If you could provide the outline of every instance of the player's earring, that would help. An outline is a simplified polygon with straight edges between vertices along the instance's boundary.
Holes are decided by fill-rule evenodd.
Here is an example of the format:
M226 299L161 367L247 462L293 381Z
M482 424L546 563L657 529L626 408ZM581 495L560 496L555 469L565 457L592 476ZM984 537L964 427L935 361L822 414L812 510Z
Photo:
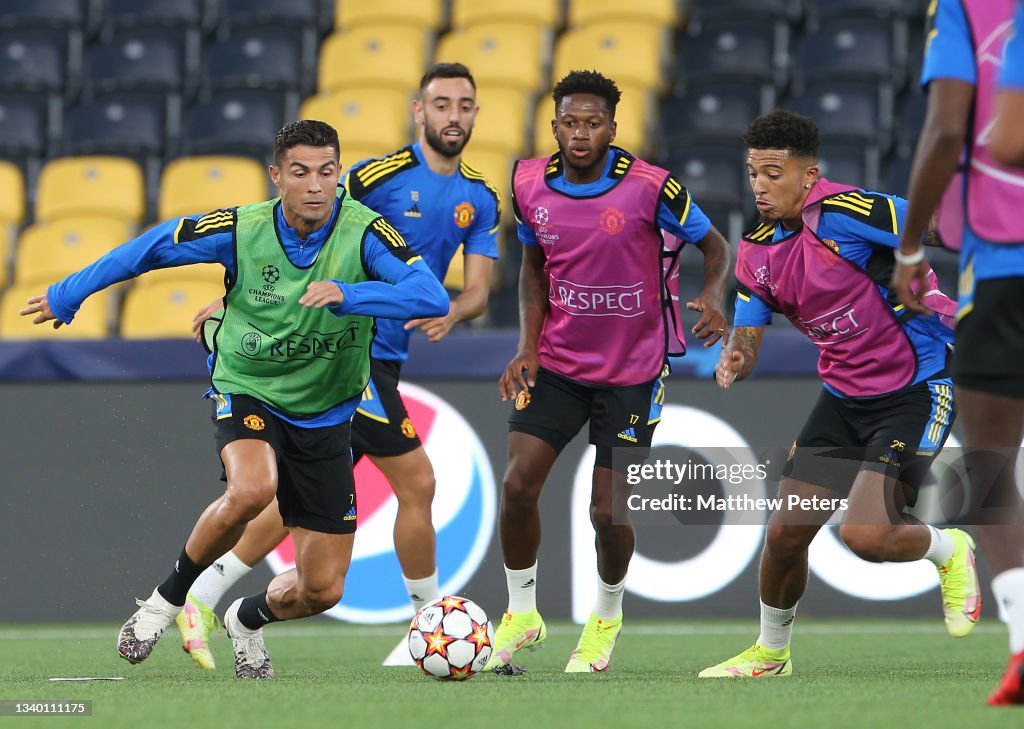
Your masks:
M811 183L806 183L804 187L807 189L811 189L812 186Z

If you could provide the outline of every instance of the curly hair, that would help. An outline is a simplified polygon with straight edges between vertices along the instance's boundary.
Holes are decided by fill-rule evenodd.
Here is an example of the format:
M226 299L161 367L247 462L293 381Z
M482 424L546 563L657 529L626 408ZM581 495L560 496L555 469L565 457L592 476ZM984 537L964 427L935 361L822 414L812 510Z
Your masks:
M290 148L300 145L307 145L313 147L332 147L336 156L340 153L340 147L338 133L333 127L324 122L316 120L300 120L286 124L277 132L274 142L274 161L278 165Z
M621 93L615 82L596 71L580 70L572 70L554 86L552 94L556 107L556 111L563 98L573 94L592 94L605 100L609 111L610 117L614 118L616 107L621 98Z
M814 121L807 117L794 112L782 109L776 110L761 116L751 122L744 137L744 141L748 149L788 149L792 155L817 159L820 145L820 131Z

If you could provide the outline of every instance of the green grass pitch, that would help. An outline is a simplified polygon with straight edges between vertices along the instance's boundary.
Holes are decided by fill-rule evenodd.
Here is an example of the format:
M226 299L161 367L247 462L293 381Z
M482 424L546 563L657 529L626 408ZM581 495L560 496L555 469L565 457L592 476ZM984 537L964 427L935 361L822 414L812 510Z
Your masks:
M433 681L414 668L382 668L379 663L405 629L401 626L352 626L321 619L266 628L267 643L278 677L267 682L242 682L233 677L230 641L221 634L212 641L219 668L214 673L198 670L181 650L173 625L146 663L133 667L115 655L116 625L0 625L0 699L91 699L93 717L0 718L0 726L24 727L61 725L143 729L150 727L275 727L404 727L570 729L577 727L722 727L728 729L745 727L970 728L1022 726L1024 708L991 708L983 700L1001 677L1007 655L1006 629L993 620L982 623L967 639L947 638L939 618L929 621L867 620L861 621L801 620L794 638L794 676L761 681L697 680L696 672L747 647L757 635L755 622L695 621L630 621L628 615L609 673L602 675L565 675L561 670L578 637L578 626L552 621L546 646L517 660L528 670L520 677L478 676L462 684ZM55 676L125 676L120 682L50 683Z

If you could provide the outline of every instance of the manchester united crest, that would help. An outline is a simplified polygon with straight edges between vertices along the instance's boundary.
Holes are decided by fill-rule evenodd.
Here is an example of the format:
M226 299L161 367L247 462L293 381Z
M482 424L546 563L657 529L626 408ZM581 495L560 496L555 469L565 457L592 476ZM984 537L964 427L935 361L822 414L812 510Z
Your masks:
M243 419L243 423L249 430L260 431L266 427L264 421L260 416L249 414Z
M601 229L606 233L616 235L622 232L625 227L626 219L623 212L615 208L607 208L600 213L599 222Z
M471 224L475 218L475 208L468 202L462 202L455 208L454 215L454 219L458 227L465 228Z

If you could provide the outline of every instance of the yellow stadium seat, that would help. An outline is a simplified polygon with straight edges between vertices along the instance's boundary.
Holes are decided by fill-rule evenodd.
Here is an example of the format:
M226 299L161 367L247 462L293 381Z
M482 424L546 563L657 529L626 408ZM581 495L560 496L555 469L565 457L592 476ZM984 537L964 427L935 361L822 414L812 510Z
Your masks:
M668 43L667 31L661 27L633 20L596 23L566 32L556 44L552 72L552 86L572 70L594 69L615 81L619 85L641 86L650 89L661 89L668 81L663 71Z
M340 144L343 154L350 140L357 145L369 146L377 150L373 156L389 153L409 143L411 139L411 99L409 95L392 89L373 90L364 89L360 90L342 90L306 98L300 109L300 118L316 119L329 123L338 131Z
M441 25L443 18L443 3L439 0L341 0L335 3L335 29L350 29L360 25L374 24L411 25L421 29L437 30Z
M21 172L18 167L11 162L0 160L0 226L12 225L16 226L21 224L25 217L25 183Z
M465 286L465 269L464 246L460 244L454 254L443 282L445 288L456 291L462 291ZM491 281L492 291L501 285L501 277L499 272L504 248L502 240L502 234L499 230L497 241L499 259L495 261L495 266ZM474 320L471 326L479 325L480 320Z
M478 97L480 111L477 116L468 150L495 150L519 156L523 151L532 99L532 94L510 89L483 88Z
M91 216L60 218L54 221L37 223L25 229L18 242L15 263L14 281L18 284L49 285L90 264L115 247L125 242L128 237L128 228L125 222L116 218Z
M19 310L25 307L30 297L45 293L46 285L32 283L30 284L17 284L4 291L0 303L0 340L43 339L57 340L82 339L94 339L106 337L109 331L110 308L114 293L108 289L90 296L82 305L71 324L63 326L56 330L52 329L52 323L37 325L31 323L32 317L23 317L18 314Z
M477 148L472 141L463 154L463 161L471 167L479 172L498 189L502 208L502 220L510 220L510 178L512 163L512 156L505 152L498 150L489 150Z
M344 89L389 88L406 93L416 92L423 73L427 55L427 32L411 26L377 25L367 25L333 33L322 43L319 57L317 90L320 94Z
M627 4L617 0L569 0L568 22L571 27L577 27L597 22L612 21L642 21L666 27L674 27L678 22L677 0L631 0Z
M549 94L544 94L539 100L536 108L533 132L533 157L547 157L559 150L551 128L551 121L554 117L554 103Z
M561 0L517 0L511 3L504 0L452 0L452 10L451 25L456 28L463 28L479 23L507 22L518 23L528 23L534 25L555 28L561 24Z
M461 243L454 253L443 283L446 288L461 291L464 287L465 280L464 261L464 248Z
M130 159L100 156L58 158L46 163L41 171L38 183L35 211L36 220L44 221L66 216L89 215L102 215L116 217L135 225L143 219L145 212L145 201L143 173L139 165Z
M352 145L348 145L342 140L340 153L342 172L342 182L344 182L350 169L357 163L366 160L380 158L397 151L394 148L387 149L382 146L372 143L361 143Z
M550 65L552 32L548 27L509 22L505 23L483 23L449 33L439 41L435 55L436 62L461 62L469 67L480 90L488 91L500 86L535 92L546 83L546 72ZM525 64L522 59L531 59Z
M620 88L622 96L616 110L617 132L614 144L640 157L645 157L651 150L651 141L657 127L657 106L653 92L645 88L621 84Z
M160 185L158 209L158 219L163 220L181 216L202 214L219 209L267 200L269 180L266 168L250 158L226 156L199 156L175 159L165 167Z
M0 291L7 284L8 276L8 270L12 263L14 249L16 237L16 232L14 226L4 224L0 223Z
M620 85L622 96L616 108L616 136L613 144L622 148L637 156L643 157L648 153L651 133L656 123L653 95L648 89ZM538 104L535 118L534 141L534 156L549 156L557 151L557 145L551 130L551 120L554 116L554 103L549 96L544 96Z
M122 312L120 333L123 338L132 339L177 338L192 338L191 323L196 312L214 299L224 295L224 285L191 281L166 281L135 287L126 295Z

